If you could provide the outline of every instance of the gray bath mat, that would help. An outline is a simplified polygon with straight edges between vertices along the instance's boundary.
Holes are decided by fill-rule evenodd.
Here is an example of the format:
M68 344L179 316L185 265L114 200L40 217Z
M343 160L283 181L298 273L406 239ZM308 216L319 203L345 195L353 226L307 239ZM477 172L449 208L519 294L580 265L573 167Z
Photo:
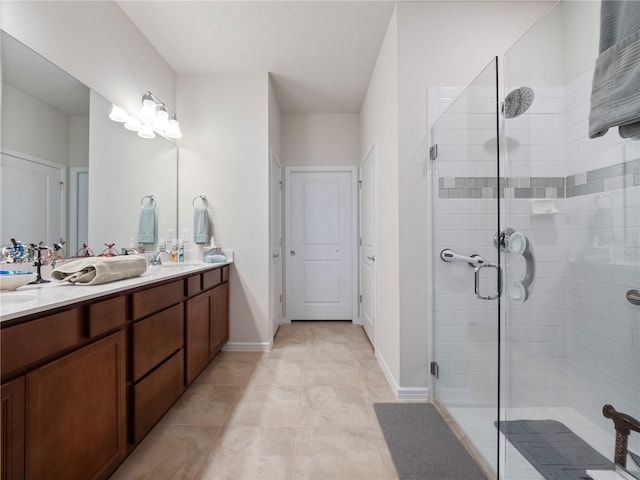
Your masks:
M562 423L551 420L515 420L500 422L500 430L513 445L538 471L546 480L579 480L590 479L585 470L610 470L615 469L613 463L594 449Z
M400 480L485 480L486 477L476 462L458 439L437 410L432 404L416 403L375 403L374 408L396 468Z

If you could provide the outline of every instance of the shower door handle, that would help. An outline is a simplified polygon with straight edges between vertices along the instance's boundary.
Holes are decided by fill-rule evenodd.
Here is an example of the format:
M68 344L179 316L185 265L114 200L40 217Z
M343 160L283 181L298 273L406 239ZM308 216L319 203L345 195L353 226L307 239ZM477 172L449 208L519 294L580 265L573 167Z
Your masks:
M501 277L500 266L488 263L479 265L474 269L474 291L477 298L484 300L494 300L500 297L501 291ZM480 271L484 268L493 268L496 270L497 278L496 289L496 293L492 294L485 295L481 294L480 289Z

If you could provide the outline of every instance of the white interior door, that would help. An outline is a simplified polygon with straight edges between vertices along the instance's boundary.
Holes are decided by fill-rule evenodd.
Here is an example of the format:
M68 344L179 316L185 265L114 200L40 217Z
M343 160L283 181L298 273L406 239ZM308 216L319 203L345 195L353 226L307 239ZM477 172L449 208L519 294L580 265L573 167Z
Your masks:
M44 242L47 246L59 242L64 236L64 193L63 189L65 174L65 168L49 162L43 163L3 153L1 156L0 173L2 193L1 218L0 230L2 244L8 244L11 237L26 244Z
M271 200L270 209L270 233L271 255L271 312L272 334L275 334L281 321L282 315L282 203L282 178L281 167L274 153L272 151L270 163L270 196Z
M375 200L377 196L376 159L374 146L369 153L360 167L360 249L359 263L360 271L360 293L361 297L360 310L361 322L371 342L375 347L375 314L376 270L375 266L376 250L376 218L377 214Z
M292 320L353 320L354 268L353 264L354 254L354 174L353 169L294 170L288 168L286 181L287 191L286 201L287 209L287 317Z

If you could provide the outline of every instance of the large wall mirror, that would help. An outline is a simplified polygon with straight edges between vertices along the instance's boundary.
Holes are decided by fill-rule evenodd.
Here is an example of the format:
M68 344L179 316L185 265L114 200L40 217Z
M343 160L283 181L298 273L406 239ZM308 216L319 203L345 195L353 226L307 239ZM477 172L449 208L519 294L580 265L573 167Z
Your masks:
M66 256L74 256L85 242L98 255L105 247L104 243L115 243L117 247L128 247L132 241L137 246L139 221L142 208L155 206L155 241L142 245L146 250L156 250L158 238L165 238L169 229L177 230L177 148L175 144L159 136L154 139L144 139L108 118L111 103L6 33L1 31L2 77L2 108L0 194L0 245L8 246L12 237L26 243L42 242L51 245L65 239ZM147 196L156 198L153 203L142 200Z

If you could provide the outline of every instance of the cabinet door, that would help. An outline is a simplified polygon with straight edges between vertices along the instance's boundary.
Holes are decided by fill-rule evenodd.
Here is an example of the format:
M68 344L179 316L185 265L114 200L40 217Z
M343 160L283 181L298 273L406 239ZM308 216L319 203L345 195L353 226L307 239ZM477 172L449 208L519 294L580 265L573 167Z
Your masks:
M33 371L26 376L27 417L26 466L28 480L90 480L107 478L126 455L125 333L120 331Z
M211 319L211 337L210 341L211 347L211 358L219 352L229 339L229 283L225 283L212 290L211 303L211 310L212 314Z
M211 310L211 292L209 291L190 299L186 303L186 324L185 328L186 368L186 379L187 385L191 384L198 374L202 371L209 361L210 326Z
M1 394L1 425L0 448L2 453L0 479L5 480L24 480L25 429L25 381L23 376L4 385L0 388Z

